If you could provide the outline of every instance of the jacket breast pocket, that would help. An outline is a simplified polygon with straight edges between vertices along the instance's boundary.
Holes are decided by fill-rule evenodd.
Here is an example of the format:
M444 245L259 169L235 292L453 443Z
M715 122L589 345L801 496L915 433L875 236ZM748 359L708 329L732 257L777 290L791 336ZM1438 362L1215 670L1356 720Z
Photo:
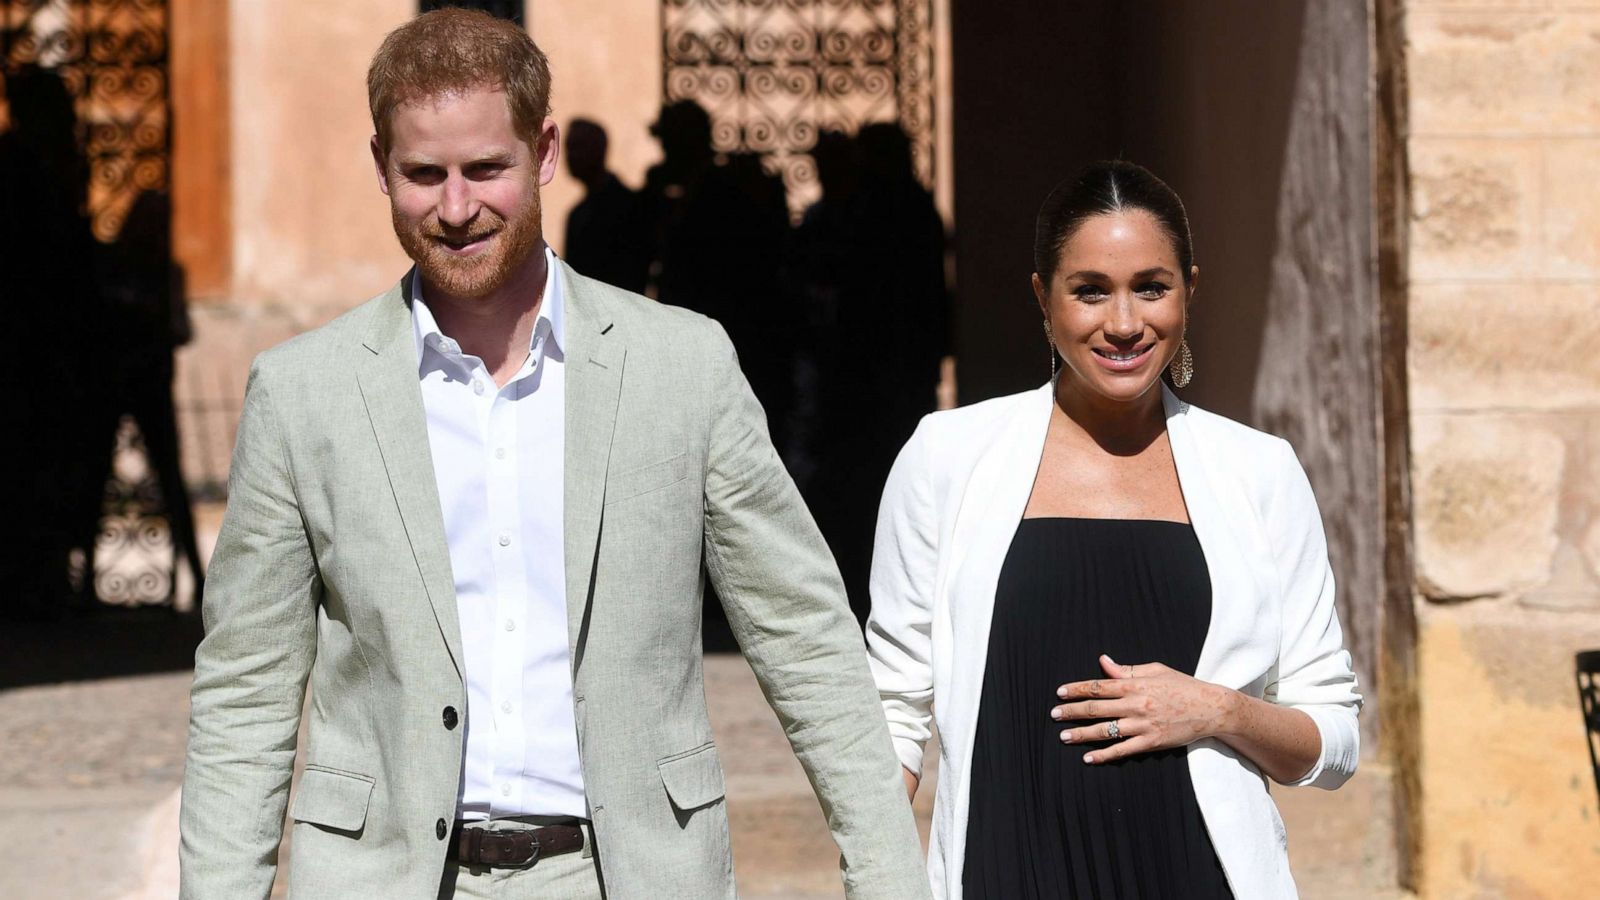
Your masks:
M663 784L675 809L685 812L709 805L725 796L724 776L715 746L709 743L698 748L659 760L658 767Z
M308 764L303 771L291 812L292 820L346 832L358 832L363 829L375 780L365 776Z
M605 492L605 504L609 505L663 489L686 479L689 474L689 459L685 452L660 461L630 469L614 475L608 475Z

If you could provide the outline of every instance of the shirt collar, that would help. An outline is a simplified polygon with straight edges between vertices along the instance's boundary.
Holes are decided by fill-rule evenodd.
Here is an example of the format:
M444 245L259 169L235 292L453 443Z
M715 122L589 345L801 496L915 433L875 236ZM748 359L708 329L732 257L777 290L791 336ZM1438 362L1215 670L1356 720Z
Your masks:
M564 351L564 281L561 276L559 260L547 245L544 250L546 259L547 273L538 318L532 333L530 351L537 350L542 337L547 335L556 350ZM442 352L444 342L449 341L455 352L459 352L459 346L442 333L433 314L425 302L420 272L414 269L412 273L412 315L415 344L420 367L425 369L424 352L429 345Z

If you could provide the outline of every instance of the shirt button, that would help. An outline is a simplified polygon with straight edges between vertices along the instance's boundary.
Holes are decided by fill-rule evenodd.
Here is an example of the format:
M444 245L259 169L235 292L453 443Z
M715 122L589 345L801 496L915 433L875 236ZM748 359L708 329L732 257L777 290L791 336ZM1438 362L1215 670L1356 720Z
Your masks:
M510 714L512 711L512 704L508 701L502 702L501 708L504 713Z
M495 457L498 459L504 459L506 455L506 451L504 447L495 449Z
M443 709L442 720L444 727L448 730L454 730L459 722L459 717L455 707L448 706Z
M475 394L482 395L485 389L483 383L480 379L474 379L472 382L472 387Z
M510 545L511 541L511 536L507 533L501 533L498 538L498 544L502 547L506 547Z
M448 828L445 819L441 818L436 821L435 833L438 839L443 840L446 836L448 832Z
M511 792L511 786L508 784L503 784L501 787L501 792L502 796L508 796Z
M514 631L516 627L514 619L507 619L504 625L505 630L509 632Z

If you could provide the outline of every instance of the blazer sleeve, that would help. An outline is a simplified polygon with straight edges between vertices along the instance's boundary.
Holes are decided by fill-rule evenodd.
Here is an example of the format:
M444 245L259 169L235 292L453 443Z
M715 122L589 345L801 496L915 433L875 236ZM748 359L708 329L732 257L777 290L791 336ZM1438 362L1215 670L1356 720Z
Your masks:
M903 448L889 474L880 505L870 575L872 607L866 631L870 663L897 757L903 767L920 777L925 745L931 735L934 686L932 652L933 599L938 557L938 524L930 484L924 423Z
M848 898L928 898L918 835L873 686L860 631L831 554L770 441L764 413L740 371L730 342L718 326L713 340L712 405L705 489L705 559L707 570L741 648L811 782L841 855Z
M1322 740L1319 758L1309 771L1292 784L1332 789L1342 785L1355 771L1359 755L1358 711L1362 703L1348 651L1344 647L1335 602L1335 586L1321 518L1309 481L1289 444L1279 440L1274 492L1265 510L1265 523L1274 551L1281 596L1281 632L1278 660L1263 691L1264 699L1301 710L1314 720Z
M274 880L307 677L315 655L315 621L320 582L293 488L279 422L259 362L252 368L230 469L228 506L209 569L202 610L206 633L196 652L189 735L180 819L180 894L186 900L267 897Z

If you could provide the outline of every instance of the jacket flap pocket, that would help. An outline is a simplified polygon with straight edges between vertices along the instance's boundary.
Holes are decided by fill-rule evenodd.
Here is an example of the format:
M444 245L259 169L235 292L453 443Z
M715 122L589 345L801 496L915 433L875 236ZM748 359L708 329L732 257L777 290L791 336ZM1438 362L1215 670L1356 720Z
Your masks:
M374 781L364 776L308 765L303 772L292 808L292 820L324 826L339 831L360 831L364 826Z
M683 480L689 473L687 453L679 453L673 457L607 477L605 500L607 505L655 491Z
M673 804L677 809L687 811L707 805L725 796L724 776L714 744L709 743L699 748L658 761L658 767L663 783Z

